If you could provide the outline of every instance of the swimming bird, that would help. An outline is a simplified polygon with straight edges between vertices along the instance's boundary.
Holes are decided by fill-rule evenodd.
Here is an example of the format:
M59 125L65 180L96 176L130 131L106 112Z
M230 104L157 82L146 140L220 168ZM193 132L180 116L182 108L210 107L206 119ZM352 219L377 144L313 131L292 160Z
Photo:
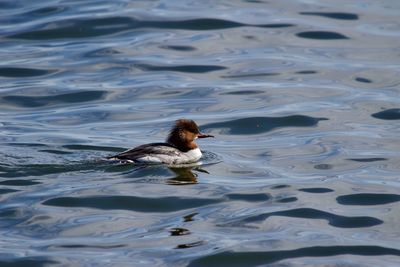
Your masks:
M201 158L202 153L195 141L195 139L213 137L212 135L201 133L197 125L193 120L183 119L175 120L175 124L172 128L167 138L165 143L151 143L142 145L110 157L108 159L140 163L162 163L170 165L192 163L197 161Z

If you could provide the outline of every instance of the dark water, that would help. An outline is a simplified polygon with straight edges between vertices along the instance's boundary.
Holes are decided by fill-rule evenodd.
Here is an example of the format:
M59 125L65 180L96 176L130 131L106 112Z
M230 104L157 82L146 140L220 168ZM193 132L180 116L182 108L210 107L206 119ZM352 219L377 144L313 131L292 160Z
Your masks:
M398 1L233 1L0 1L0 266L400 266L400 94L400 5ZM183 117L194 119L203 131L212 134L217 138L198 141L205 153L200 165L191 167L141 166L113 164L101 161L103 157L143 143L163 141L174 119Z

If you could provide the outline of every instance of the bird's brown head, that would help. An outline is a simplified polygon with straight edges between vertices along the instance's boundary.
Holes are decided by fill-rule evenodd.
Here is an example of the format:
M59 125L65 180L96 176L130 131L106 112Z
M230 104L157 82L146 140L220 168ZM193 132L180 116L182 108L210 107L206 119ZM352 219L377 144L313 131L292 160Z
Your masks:
M201 133L197 125L193 120L184 119L176 120L175 124L170 133L168 137L167 142L177 147L183 151L187 151L198 147L194 141L196 138L201 138L214 137L211 135Z

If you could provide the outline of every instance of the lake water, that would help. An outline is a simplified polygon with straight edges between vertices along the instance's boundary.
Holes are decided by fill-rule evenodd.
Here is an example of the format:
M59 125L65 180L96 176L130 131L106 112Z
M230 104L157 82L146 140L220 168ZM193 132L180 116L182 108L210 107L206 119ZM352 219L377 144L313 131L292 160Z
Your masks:
M324 0L282 1L144 1L60 0L34 1L0 1L0 266L400 266L400 260L400 45L400 1L332 1ZM147 167L106 162L102 158L144 143L163 141L174 121L180 117L196 120L203 132L213 134L216 138L198 140L204 155L199 166L172 168L160 165Z

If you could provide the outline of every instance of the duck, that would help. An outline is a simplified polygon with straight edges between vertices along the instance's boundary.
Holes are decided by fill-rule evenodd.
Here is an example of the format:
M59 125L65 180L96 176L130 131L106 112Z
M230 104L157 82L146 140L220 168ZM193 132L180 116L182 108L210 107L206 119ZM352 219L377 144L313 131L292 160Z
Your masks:
M171 129L165 142L153 143L144 144L107 158L107 159L133 163L156 164L165 164L172 165L194 163L198 161L202 157L202 153L199 147L196 143L195 140L199 138L205 138L214 137L213 135L201 133L197 124L193 120L185 119L177 119Z

